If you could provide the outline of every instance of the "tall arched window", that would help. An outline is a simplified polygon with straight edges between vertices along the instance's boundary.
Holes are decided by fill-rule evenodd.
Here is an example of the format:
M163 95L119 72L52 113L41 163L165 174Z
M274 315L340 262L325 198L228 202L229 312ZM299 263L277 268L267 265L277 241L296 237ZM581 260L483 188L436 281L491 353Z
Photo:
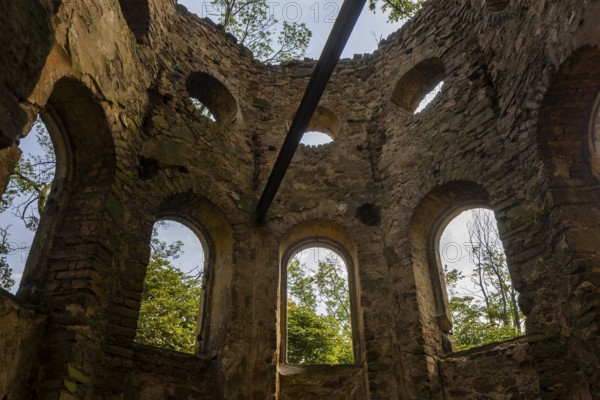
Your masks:
M340 247L323 239L305 242L293 247L288 253L285 271L286 278L284 307L286 324L284 346L283 345L284 361L290 364L353 364L355 360L353 320L353 300L351 294L353 286L349 277L349 259Z
M510 339L524 334L524 317L518 305L518 295L512 284L503 247L498 233L495 216L491 210L483 208L475 208L463 212L456 216L443 227L439 239L439 262L442 269L448 296L448 304L452 317L452 331L458 351L481 345Z
M146 271L136 338L137 342L171 350L192 354L198 351L197 341L202 325L203 292L205 292L205 261L206 247L202 236L179 221L161 220L156 223L153 229L150 260Z

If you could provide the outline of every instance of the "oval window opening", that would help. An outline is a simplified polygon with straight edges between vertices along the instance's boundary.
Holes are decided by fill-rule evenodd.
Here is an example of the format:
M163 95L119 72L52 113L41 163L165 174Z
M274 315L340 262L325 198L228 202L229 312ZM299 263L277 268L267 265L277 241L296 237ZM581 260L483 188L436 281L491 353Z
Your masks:
M330 143L334 140L332 137L322 132L316 131L306 131L302 137L300 143L307 146L319 146Z
M452 331L457 350L465 350L470 348L511 339L524 334L524 317L518 305L518 295L512 284L503 247L499 237L494 213L490 209L478 208L463 212L454 218L444 229L439 242L439 251L453 324Z

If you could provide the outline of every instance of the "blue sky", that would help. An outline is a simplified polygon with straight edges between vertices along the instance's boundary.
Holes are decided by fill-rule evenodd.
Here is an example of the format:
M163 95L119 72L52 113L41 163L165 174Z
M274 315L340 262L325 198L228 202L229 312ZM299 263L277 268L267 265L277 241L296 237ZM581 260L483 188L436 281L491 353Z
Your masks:
M318 59L325 43L342 2L338 0L329 1L301 0L292 1L280 0L268 1L269 10L281 21L285 20L289 22L304 22L313 33L311 41L307 49L306 57ZM387 23L387 17L379 11L375 14L369 11L366 5L357 23L345 49L342 54L342 58L350 58L355 54L371 53L377 48L379 37L385 38L400 27L403 23ZM216 21L216 12L210 1L196 0L182 0L178 2L201 17L208 17Z

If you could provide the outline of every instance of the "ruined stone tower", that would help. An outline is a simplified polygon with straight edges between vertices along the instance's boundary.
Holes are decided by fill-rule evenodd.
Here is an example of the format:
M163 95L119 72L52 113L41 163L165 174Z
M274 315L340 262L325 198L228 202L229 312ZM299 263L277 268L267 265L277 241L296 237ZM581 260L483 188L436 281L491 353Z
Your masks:
M321 102L312 127L327 130L336 139L326 146L300 148L263 226L255 226L252 214L315 63L303 60L275 66L264 65L208 20L200 19L170 0L0 0L0 194L20 154L18 142L41 112L57 152L57 175L16 297L0 290L0 398L5 399L420 399L600 399L600 0L429 0L418 14L371 54L340 62ZM437 229L448 216L474 203L494 210L520 304L527 318L525 338L455 354L449 335L449 318L434 247ZM286 365L281 355L285 321L281 318L282 262L292 246L314 236L333 242L347 254L351 270L355 364L326 367ZM201 231L209 244L209 276L197 353L189 356L133 343L153 223L164 215L184 219ZM413 113L424 92L442 80L446 83L437 99L422 113ZM188 97L200 97L216 117L214 121L198 117Z

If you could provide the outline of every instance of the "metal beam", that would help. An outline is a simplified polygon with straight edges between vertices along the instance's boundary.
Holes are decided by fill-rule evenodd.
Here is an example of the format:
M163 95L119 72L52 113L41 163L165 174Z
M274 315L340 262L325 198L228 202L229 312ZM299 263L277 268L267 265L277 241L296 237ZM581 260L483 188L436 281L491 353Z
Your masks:
M258 204L256 212L256 223L259 224L263 222L288 168L302 137L306 130L339 59L360 14L367 0L345 0L343 4L318 61L292 123Z

